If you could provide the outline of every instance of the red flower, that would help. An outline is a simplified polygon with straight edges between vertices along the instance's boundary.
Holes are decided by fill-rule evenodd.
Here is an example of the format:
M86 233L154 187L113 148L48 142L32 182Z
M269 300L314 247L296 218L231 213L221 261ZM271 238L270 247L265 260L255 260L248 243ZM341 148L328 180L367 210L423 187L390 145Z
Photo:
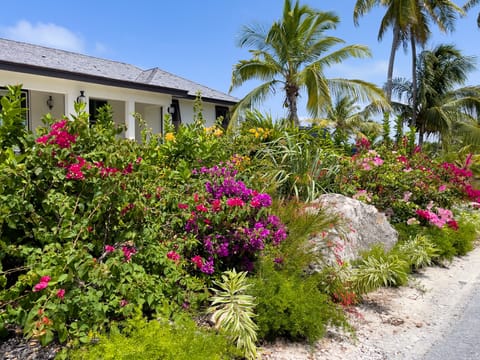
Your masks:
M59 289L57 292L56 296L61 299L63 299L65 294L65 290L63 289Z
M195 256L191 259L192 263L194 263L197 268L201 268L203 265L203 260L201 256L197 255Z
M208 212L208 210L206 206L202 204L200 204L196 206L196 210L200 212Z
M214 199L212 202L212 211L217 212L221 209L221 203L220 199Z
M189 206L187 205L189 204L179 203L178 206L179 209L188 209Z
M244 205L244 204L243 200L237 197L233 197L235 198L231 198L227 199L227 206L232 207L243 207Z
M180 259L180 255L174 251L169 251L167 254L167 258L175 262L178 262Z

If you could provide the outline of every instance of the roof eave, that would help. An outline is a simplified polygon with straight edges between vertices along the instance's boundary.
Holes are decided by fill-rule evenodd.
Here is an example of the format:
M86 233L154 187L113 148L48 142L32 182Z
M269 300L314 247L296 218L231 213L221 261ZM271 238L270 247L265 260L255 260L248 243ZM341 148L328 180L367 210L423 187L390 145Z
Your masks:
M56 69L26 64L0 60L0 70L10 71L50 77L60 78L70 80L88 82L103 85L127 88L132 89L149 91L183 97L188 96L188 92L184 90L141 83L116 79L107 78L105 77ZM215 102L219 102L221 100L215 100Z

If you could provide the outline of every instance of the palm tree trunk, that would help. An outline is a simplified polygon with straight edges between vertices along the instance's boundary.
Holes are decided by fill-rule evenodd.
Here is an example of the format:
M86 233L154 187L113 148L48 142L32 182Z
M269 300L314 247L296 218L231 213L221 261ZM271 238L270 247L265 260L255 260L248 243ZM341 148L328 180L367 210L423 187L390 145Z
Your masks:
M299 127L300 125L298 116L297 103L298 94L299 88L295 85L287 84L285 88L286 92L286 96L288 111L288 119L293 126Z
M411 37L412 59L412 117L411 121L417 128L422 129L421 132L422 144L423 142L424 124L417 124L417 105L418 101L417 96L418 89L417 78L416 68L417 66L416 45L415 39L413 35ZM420 143L420 137L419 140Z
M400 39L400 31L398 27L399 26L394 26L393 31L393 37L391 50L390 54L388 67L387 74L387 81L385 90L387 99L390 103L391 102L392 92L393 76L393 72L396 53Z

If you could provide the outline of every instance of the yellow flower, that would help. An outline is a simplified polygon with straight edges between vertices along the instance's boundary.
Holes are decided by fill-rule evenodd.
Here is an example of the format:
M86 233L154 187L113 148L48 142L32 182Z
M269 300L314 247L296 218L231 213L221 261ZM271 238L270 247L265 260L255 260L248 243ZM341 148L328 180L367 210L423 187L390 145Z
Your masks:
M168 142L173 141L175 140L175 136L174 133L170 132L168 133L166 133L165 136L165 140Z
M214 136L218 137L222 135L223 134L223 130L218 128L216 128L213 134L214 134Z

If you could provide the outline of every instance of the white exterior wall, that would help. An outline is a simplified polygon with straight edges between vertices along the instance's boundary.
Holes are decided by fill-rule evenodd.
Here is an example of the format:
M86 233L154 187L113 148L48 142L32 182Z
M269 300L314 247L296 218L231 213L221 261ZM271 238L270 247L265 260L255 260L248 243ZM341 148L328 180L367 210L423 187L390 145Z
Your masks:
M88 113L88 98L106 100L112 107L115 124L127 124L127 131L123 135L127 138L141 140L140 130L132 115L134 112L138 112L147 123L148 127L155 133L159 133L161 129L161 114L167 114L166 110L173 100L171 95L139 90L130 89L51 77L13 72L0 70L0 86L22 84L23 89L29 90L29 104L30 108L29 119L29 126L31 130L42 125L41 119L44 114L51 112L52 116L57 119L74 114L74 103L82 90L87 99L87 106L86 110ZM182 124L189 124L193 122L194 106L194 100L179 99L179 102ZM215 103L202 102L202 111L207 127L215 124ZM54 106L50 112L46 103L49 95L53 96Z
M55 106L52 112L55 111L55 117L63 115L63 108L67 114L74 114L74 103L79 95L81 90L85 92L86 99L91 98L107 100L113 107L115 122L119 123L123 120L127 126L133 124L131 113L137 111L134 103L142 103L156 106L157 111L149 111L148 115L155 117L150 120L144 112L142 115L147 121L152 123L152 127L158 128L157 123L160 106L166 108L171 102L171 95L131 89L102 85L86 82L81 82L57 78L5 71L0 69L0 86L22 84L23 88L31 92L30 101L32 108L30 119L33 128L42 124L40 119L44 114L49 112L45 99L40 96L35 99L34 95L41 92L54 97ZM139 138L131 125L127 132L126 136L130 138ZM64 108L61 107L62 99L63 96Z
M194 107L194 101L190 100L183 100L182 98L179 102L181 118L182 124L189 124L193 123ZM215 104L203 102L202 105L202 113L206 123L205 126L208 127L213 126L216 120L215 115Z
M53 93L40 92L31 90L29 93L29 129L33 131L37 128L44 125L41 119L45 114L50 113L54 119L61 119L64 115L64 106L65 100L63 94ZM48 96L52 96L53 104L53 108L50 110L47 105Z

